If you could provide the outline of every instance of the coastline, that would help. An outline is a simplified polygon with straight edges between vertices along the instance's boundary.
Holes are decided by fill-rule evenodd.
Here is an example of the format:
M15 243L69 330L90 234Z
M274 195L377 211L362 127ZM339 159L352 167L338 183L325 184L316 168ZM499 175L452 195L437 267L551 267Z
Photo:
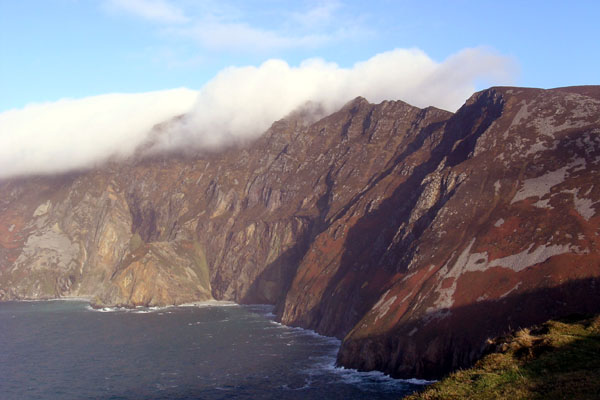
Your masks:
M67 296L48 299L32 299L10 300L5 302L48 302L63 301L82 302L87 303L86 309L96 312L105 313L111 313L120 312L136 314L147 314L161 312L169 309L178 308L232 307L239 307L256 311L261 310L260 314L270 321L274 325L304 334L318 337L335 343L337 347L335 351L323 362L317 364L316 369L323 369L341 376L344 379L351 380L358 376L367 377L372 380L382 383L395 384L405 383L415 385L429 385L438 381L414 378L402 379L392 377L380 371L375 370L371 371L360 371L356 369L337 365L336 360L337 353L341 345L341 340L335 337L323 335L311 329L286 325L278 321L274 320L274 315L271 311L274 306L267 304L240 304L230 301L214 300L200 301L162 306L154 306L148 307L144 306L126 307L119 306L101 307L93 307L92 302L93 298L90 296Z
M0 304L4 303L13 302L42 302L49 301L47 302L54 301L78 301L92 303L90 302L94 299L90 296L67 296L63 297L44 298L28 299L12 299L4 300L0 301Z

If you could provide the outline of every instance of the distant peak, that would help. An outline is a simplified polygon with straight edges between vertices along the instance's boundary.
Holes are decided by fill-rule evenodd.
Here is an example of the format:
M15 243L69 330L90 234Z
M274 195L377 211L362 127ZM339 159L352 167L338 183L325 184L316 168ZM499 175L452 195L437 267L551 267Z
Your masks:
M366 105L370 105L369 101L363 97L361 96L359 96L357 97L345 104L343 108L353 108L357 106Z

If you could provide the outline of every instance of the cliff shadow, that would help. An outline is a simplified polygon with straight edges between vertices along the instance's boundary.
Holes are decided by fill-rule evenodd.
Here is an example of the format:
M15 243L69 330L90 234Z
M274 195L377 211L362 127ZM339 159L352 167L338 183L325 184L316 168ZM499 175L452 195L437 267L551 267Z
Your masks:
M283 252L272 262L267 265L252 282L250 287L239 303L244 304L269 304L277 306L274 311L276 315L280 316L285 298L288 291L291 286L301 261L310 246L311 238L311 232L314 222L311 222L305 232L303 232L293 246Z
M350 228L347 234L339 267L323 294L321 306L313 311L313 321L317 321L311 328L319 332L340 337L345 336L389 287L389 280L395 273L405 271L415 253L418 240L444 205L453 195L458 186L451 188L442 187L442 194L435 204L425 211L413 224L409 224L412 212L427 186L422 180L436 170L444 158L450 167L468 159L473 152L478 139L502 113L503 101L492 101L488 98L494 94L488 94L472 104L464 106L446 122L432 124L423 128L416 137L395 159L392 165L373 180L366 190L362 192L328 222L341 217L366 193L385 177L397 171L397 167L407 160L409 156L423 148L426 140L438 130L442 129L440 142L431 149L429 159L414 167L409 177L402 183L375 209L369 211ZM375 277L384 284L372 285L367 284ZM400 232L401 240L394 241Z
M365 370L380 370L397 378L409 378L438 379L457 369L471 367L477 360L490 351L490 339L505 335L515 330L531 327L542 323L550 319L556 319L575 314L600 314L600 276L586 278L573 280L555 287L547 287L507 296L497 300L486 300L425 314L416 318L401 320L393 330L380 335L344 341L338 356L338 365Z

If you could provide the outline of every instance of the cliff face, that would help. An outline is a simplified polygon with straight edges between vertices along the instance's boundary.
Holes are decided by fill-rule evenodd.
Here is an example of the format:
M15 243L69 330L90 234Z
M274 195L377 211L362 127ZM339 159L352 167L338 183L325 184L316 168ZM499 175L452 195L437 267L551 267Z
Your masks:
M95 170L57 177L31 177L0 182L0 300L70 296L92 296L93 303L128 306L177 304L213 298L248 303L274 303L281 322L344 338L339 363L362 369L379 369L396 376L436 377L453 368L469 365L481 352L486 340L520 324L533 324L570 311L600 311L600 214L596 213L600 200L600 87L549 89L494 88L475 94L455 115L435 108L419 109L399 101L373 105L359 97L334 114L312 124L298 114L277 122L255 143L201 156L167 156L109 165Z
M0 297L4 299L67 296L91 296L98 304L143 305L161 305L213 298L247 302L281 303L295 275L297 266L315 237L329 227L332 216L341 212L387 169L393 167L400 148L409 144L420 134L421 140L451 114L437 109L421 110L401 102L386 102L376 106L358 98L336 113L308 127L300 115L277 122L264 136L249 146L193 158L174 156L111 165L90 172L50 178L38 177L1 182L3 196L0 221L1 252Z
M450 370L470 365L482 352L486 339L512 328L541 322L548 318L575 312L597 312L600 307L600 189L600 105L597 86L594 92L581 96L579 88L549 91L532 89L498 88L474 95L446 124L446 134L463 133L435 171L422 180L422 196L414 210L418 212L420 203L429 206L423 225L410 237L411 258L394 263L394 274L385 292L345 337L338 359L341 364L364 369L380 369L397 376L437 377ZM392 240L383 255L390 258L406 252L403 240ZM398 236L405 237L401 222Z

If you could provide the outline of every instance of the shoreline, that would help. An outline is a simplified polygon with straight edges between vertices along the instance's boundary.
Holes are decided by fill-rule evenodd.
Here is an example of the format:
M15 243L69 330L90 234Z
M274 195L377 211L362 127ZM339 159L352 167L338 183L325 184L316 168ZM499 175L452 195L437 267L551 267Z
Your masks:
M93 307L91 303L92 297L78 296L68 296L59 298L45 299L33 299L11 300L0 302L39 302L70 301L75 302L80 301L86 303L89 311L104 313L122 312L136 314L149 314L162 311L173 308L237 307L248 308L256 307L273 309L274 305L264 304L239 304L231 301L219 300L212 300L189 302L176 305L156 306L138 306L130 307L117 306ZM416 385L429 385L438 381L425 380L416 378L401 379L392 377L379 370L365 371L360 371L356 369L336 365L336 359L335 355L331 355L332 359L327 362L328 365L321 365L321 368L330 369L341 375L350 374L368 375L372 378L383 381L400 382ZM311 329L286 325L271 318L273 314L269 312L262 314L275 325L295 331L300 331L306 334L317 336L321 338L338 342L338 348L336 354L341 344L341 340L335 337L323 335Z
M176 305L156 306L143 306L125 307L119 306L93 307L91 302L93 298L85 296L67 296L58 298L42 299L25 299L0 301L0 303L17 302L54 302L58 301L77 302L87 303L86 309L90 311L103 313L122 312L136 314L148 314L162 311L173 308L239 307L245 308L260 307L265 309L268 307L272 309L275 306L266 304L239 304L231 301L219 300L212 300L189 302ZM360 371L356 369L336 365L336 357L332 354L330 360L325 365L321 365L320 368L335 370L339 375L350 374L368 375L372 378L383 381L398 382L406 383L414 385L429 385L438 381L432 381L414 378L404 379L394 378L381 371L376 370L368 371ZM263 314L265 318L275 325L295 331L300 331L306 334L317 336L324 339L333 340L337 342L338 347L336 354L341 344L341 340L335 337L323 335L311 329L286 325L271 318L274 314L267 312Z
M4 300L0 301L0 304L4 303L13 302L40 302L49 301L47 302L56 301L77 301L86 302L90 303L92 301L92 297L82 296L66 296L64 297L47 298L29 299L14 299Z

